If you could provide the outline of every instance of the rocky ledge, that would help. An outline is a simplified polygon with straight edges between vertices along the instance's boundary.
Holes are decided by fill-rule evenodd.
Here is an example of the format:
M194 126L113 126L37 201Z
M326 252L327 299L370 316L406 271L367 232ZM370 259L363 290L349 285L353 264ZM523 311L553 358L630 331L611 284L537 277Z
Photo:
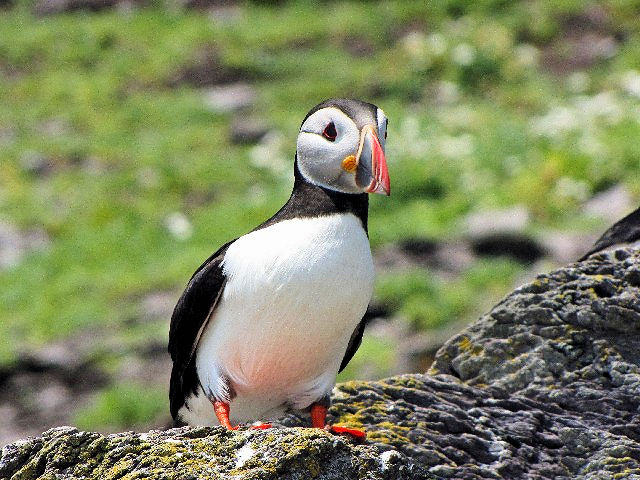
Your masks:
M361 444L314 429L300 428L304 420L290 416L274 429L229 431L220 428L187 428L106 436L65 427L47 431L40 437L5 446L0 457L0 478L20 479L113 478L169 478L299 479L532 478L640 478L640 252L622 249L594 255L587 260L544 275L513 292L483 317L440 349L431 371L424 375L404 375L377 382L349 382L336 387L331 415L334 421L368 430L367 442Z

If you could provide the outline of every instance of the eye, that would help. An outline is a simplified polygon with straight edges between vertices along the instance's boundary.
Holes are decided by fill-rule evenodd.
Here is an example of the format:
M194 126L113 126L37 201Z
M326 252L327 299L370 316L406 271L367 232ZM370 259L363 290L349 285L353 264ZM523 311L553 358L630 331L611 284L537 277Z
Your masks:
M386 141L387 138L388 124L388 120L386 123L385 121L385 130L384 137Z
M337 132L335 126L333 122L330 122L325 128L323 132L323 136L328 139L328 140L334 142L337 136Z

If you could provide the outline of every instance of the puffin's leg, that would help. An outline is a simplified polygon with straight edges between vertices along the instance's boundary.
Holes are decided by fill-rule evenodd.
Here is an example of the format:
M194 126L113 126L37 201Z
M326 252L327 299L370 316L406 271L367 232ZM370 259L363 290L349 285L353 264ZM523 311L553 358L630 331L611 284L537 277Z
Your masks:
M311 414L312 427L317 428L321 428L335 434L347 434L358 440L364 440L366 437L366 432L362 430L354 429L346 427L330 425L326 425L326 417L328 409L327 405L328 401L323 402L321 399L321 402L312 403L310 415Z
M232 426L229 419L229 404L224 402L218 401L213 402L214 411L217 417L220 424L230 430L237 430L239 426Z
M319 403L312 404L310 413L311 417L312 427L324 429L325 428L326 418L328 408Z

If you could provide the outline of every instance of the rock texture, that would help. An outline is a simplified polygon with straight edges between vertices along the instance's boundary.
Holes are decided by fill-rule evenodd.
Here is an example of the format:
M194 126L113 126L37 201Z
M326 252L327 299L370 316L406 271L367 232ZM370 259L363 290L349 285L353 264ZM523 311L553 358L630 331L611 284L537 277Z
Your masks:
M267 431L240 430L234 433L217 428L185 428L139 434L127 433L105 436L64 427L45 432L41 438L25 440L5 447L0 458L0 478L22 479L111 478L364 479L454 478L459 479L640 478L640 252L624 249L594 255L585 261L539 277L535 281L516 290L484 317L448 342L439 352L431 370L426 375L404 375L377 382L350 382L337 386L331 411L333 420L368 430L368 439L363 445L317 430L293 427L306 421L293 416L285 418L280 426Z

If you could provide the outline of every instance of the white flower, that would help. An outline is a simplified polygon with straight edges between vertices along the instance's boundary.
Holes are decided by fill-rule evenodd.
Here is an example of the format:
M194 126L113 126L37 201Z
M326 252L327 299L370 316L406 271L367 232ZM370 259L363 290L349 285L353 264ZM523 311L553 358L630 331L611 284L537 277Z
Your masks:
M590 187L583 181L568 177L561 177L557 182L554 189L556 194L562 197L573 199L579 201L584 201L588 198Z
M424 60L428 55L427 49L428 48L425 35L421 32L415 31L411 31L404 36L401 40L401 44L406 53L414 60Z
M538 48L530 44L520 44L515 47L515 55L517 62L526 67L533 67L537 66L539 60L540 54Z
M576 101L576 106L579 113L587 118L601 117L613 124L617 123L621 120L623 112L620 104L614 93L610 91L605 91L592 96L580 96Z
M575 93L581 93L587 90L589 86L590 82L590 78L588 74L584 72L578 71L570 74L567 80L567 85L570 90Z
M636 70L629 70L623 74L621 81L621 85L625 92L633 96L640 98L640 73Z
M581 152L591 157L595 158L600 157L606 154L606 150L605 145L601 142L591 133L585 133L578 141L578 147Z
M288 161L283 153L283 139L281 134L274 131L270 131L261 139L260 143L254 146L249 153L251 164L260 168L265 168L271 171L275 174L282 174L289 171L290 166Z
M456 83L449 81L444 80L440 82L437 87L437 100L443 103L454 103L458 100L460 96L459 89Z
M468 66L474 61L475 57L475 51L474 47L468 44L465 43L457 45L453 50L452 53L452 60L456 63L461 66Z
M564 106L555 106L547 114L538 117L534 117L531 122L531 129L533 134L539 136L544 136L552 138L557 137L577 128L579 124L579 120L574 109Z
M444 136L439 139L438 146L438 150L441 155L445 157L454 159L472 155L475 149L474 140L470 134L463 134L459 136Z
M173 212L166 217L164 222L165 226L171 235L178 240L187 240L193 235L193 228L191 223L185 215L180 212Z
M426 137L426 133L421 130L419 121L417 117L413 115L406 115L401 121L397 134L399 138L389 145L386 149L393 148L394 145L404 145L403 151L415 157L423 157L429 149L429 143ZM399 151L394 155L389 154L389 159L397 158Z
M438 33L433 33L427 37L426 42L427 45L432 54L436 56L439 56L444 54L447 48L446 40L444 36Z

